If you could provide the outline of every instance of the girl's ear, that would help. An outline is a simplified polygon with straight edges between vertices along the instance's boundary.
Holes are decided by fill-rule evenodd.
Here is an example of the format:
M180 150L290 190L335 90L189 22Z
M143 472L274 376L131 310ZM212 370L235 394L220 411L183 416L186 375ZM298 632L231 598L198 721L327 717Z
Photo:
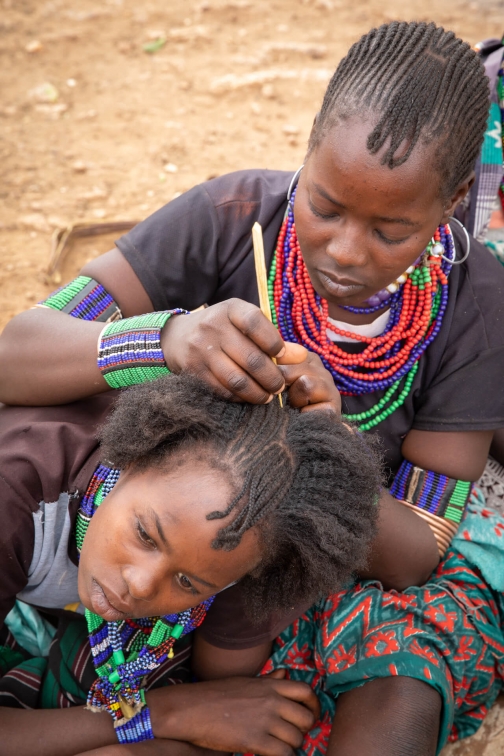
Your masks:
M473 184L475 180L475 172L473 171L469 176L467 180L462 183L457 189L453 195L448 201L445 208L440 224L446 224L451 216L453 216L456 208L464 199Z

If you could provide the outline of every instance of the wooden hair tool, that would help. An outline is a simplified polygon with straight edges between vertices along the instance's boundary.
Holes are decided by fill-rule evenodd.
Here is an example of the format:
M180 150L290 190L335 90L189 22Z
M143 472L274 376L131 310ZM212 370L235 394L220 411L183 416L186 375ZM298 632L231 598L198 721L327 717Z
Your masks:
M254 254L256 278L259 295L260 308L263 314L272 322L272 317L268 293L267 278L262 231L261 225L256 221L252 228L252 235ZM283 407L283 402L281 392L278 396L280 406ZM273 356L272 360L276 364L276 360Z

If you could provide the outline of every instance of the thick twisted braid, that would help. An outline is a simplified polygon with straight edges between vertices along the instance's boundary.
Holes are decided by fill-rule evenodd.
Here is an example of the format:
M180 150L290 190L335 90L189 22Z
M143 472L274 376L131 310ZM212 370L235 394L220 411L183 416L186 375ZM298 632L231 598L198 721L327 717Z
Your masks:
M186 375L171 375L146 384L135 386L123 393L101 433L103 459L117 467L142 470L167 467L175 454L196 455L227 475L234 490L233 499L219 510L207 514L208 519L232 518L219 532L212 546L217 549L229 550L236 547L247 530L257 525L262 541L263 559L258 569L242 581L253 611L258 614L266 610L286 608L336 590L357 569L365 563L368 545L374 533L381 474L379 461L371 440L364 440L342 424L334 414L326 412L301 413L288 407L282 410L276 400L267 405L231 403L220 398L198 380Z
M372 30L355 43L340 63L328 86L319 115L310 139L309 150L313 150L338 118L370 111L378 121L368 136L367 147L373 155L387 145L381 162L392 169L406 162L417 143L427 144L439 140L436 157L442 168L442 194L448 197L469 177L481 147L488 117L489 99L488 81L479 57L465 42L433 23L415 22L393 22Z

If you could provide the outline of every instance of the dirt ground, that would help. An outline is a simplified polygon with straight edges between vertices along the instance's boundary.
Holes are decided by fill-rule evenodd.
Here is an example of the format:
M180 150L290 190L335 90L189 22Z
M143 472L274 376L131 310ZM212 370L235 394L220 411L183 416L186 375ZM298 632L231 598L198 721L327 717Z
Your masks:
M352 42L374 25L394 19L433 19L473 43L504 31L504 0L243 0L148 0L143 3L121 0L0 0L0 151L2 170L0 220L0 329L16 314L48 294L56 285L46 274L53 231L70 223L139 220L196 183L225 172L248 167L295 169L302 161L310 126L332 71ZM496 756L504 753L504 709L492 713L492 723L473 743L454 746L446 755ZM109 235L80 240L71 246L61 270L63 281L72 278L85 261L111 248L115 236Z

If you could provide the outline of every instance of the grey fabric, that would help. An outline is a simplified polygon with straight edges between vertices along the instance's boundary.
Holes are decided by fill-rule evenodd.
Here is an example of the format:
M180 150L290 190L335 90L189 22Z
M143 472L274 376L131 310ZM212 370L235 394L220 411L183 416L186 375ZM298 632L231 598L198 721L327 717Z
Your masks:
M33 514L34 528L34 551L28 574L28 584L16 597L21 600L36 606L51 608L64 608L67 604L78 602L77 578L78 568L68 557L68 548L71 532L71 523L68 509L69 501L69 493L61 493L57 501L49 503L41 502L39 510Z

